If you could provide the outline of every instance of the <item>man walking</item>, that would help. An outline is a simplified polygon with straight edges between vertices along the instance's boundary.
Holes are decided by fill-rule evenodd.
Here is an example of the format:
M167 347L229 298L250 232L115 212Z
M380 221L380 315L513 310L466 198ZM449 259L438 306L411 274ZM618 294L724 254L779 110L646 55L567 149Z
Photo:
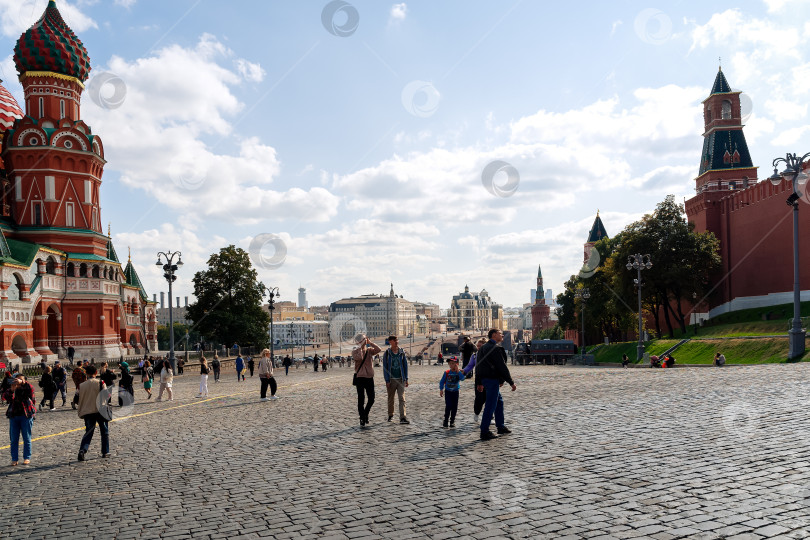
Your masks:
M314 362L313 360L314 367L314 371L317 373L320 360L320 359L317 353L316 353L314 357Z
M462 370L466 369L469 363L472 356L476 351L476 347L473 345L469 336L464 336L464 342L460 348L462 355Z
M95 430L96 424L98 424L101 436L101 449L103 458L109 458L109 430L108 419L99 412L99 406L106 406L107 398L98 395L105 389L104 383L96 377L97 371L93 364L85 368L88 378L79 388L78 416L84 420L86 432L82 438L78 455L78 461L84 461Z
M66 388L67 374L60 361L57 360L54 364L54 368L52 373L53 379L57 389L57 393L54 397L61 394L63 407L66 403Z
M219 382L221 368L221 364L217 354L215 352L211 365L212 371L213 369L215 383Z
M406 414L406 408L404 394L404 390L408 385L408 364L406 360L404 351L398 347L398 340L397 336L390 335L388 339L390 348L385 351L383 358L383 367L384 377L386 384L388 400L388 421L392 421L394 408L394 398L396 393L398 395L399 403L400 424L409 424Z
M355 342L357 346L352 352L352 358L355 368L355 385L357 390L358 400L358 411L360 418L360 422L361 428L369 423L369 412L375 400L374 383L374 370L371 358L382 350L367 338L364 334L360 333L355 336Z
M68 346L67 352L67 356L70 364L72 365L74 360L75 352L75 350L73 346Z
M501 344L503 340L503 333L497 329L491 329L488 333L489 341L481 347L477 354L475 372L475 385L479 392L486 391L486 398L480 428L480 439L487 440L498 438L489 429L494 414L498 435L507 434L511 432L505 425L503 400L500 391L500 386L505 382L509 383L513 392L517 389L509 372L506 361L506 353Z

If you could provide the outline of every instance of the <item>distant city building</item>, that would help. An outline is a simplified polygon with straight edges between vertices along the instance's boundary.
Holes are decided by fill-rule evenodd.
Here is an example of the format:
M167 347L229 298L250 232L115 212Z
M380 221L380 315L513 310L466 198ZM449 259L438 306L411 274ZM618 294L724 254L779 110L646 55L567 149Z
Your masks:
M552 289L548 288L550 289L546 289L545 296L545 300L547 305L552 306L556 305L554 298Z
M537 290L533 288L534 289L530 289L530 303L533 304L536 302L536 296Z
M417 315L423 315L430 319L434 319L438 318L442 316L440 307L438 305L431 303L414 302L413 304Z
M371 294L342 299L331 304L329 311L329 321L335 334L331 337L337 341L344 341L351 338L350 334L365 327L365 333L371 337L380 337L392 334L404 336L417 331L417 321L414 303L406 300L394 293L393 284L388 296Z
M471 293L466 285L464 292L454 296L451 301L450 313L448 317L448 325L461 330L485 330L493 327L493 308L497 305L492 302L487 291L483 290L479 293ZM503 324L503 309L498 304L494 314L499 315L498 324Z
M308 307L308 303L306 299L306 289L302 287L301 286L298 290L298 307L301 308L305 309Z
M174 307L171 309L172 313L172 319L174 324L181 323L179 324L189 325L190 321L187 317L187 306L183 307ZM169 308L156 308L156 316L157 324L161 326L169 326Z
M284 348L293 347L300 347L306 344L307 346L324 344L328 343L329 329L329 324L327 321L301 320L289 320L273 324L272 331L268 326L268 334L273 342L276 354L281 354Z

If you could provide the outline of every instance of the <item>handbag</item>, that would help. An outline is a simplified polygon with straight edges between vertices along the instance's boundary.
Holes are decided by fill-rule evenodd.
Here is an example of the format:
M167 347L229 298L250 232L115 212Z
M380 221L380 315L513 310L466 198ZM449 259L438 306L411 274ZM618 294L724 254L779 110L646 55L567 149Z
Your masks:
M365 354L363 360L358 368L355 372L353 376L353 380L352 384L353 386L357 386L357 372L361 369L368 357L368 349Z

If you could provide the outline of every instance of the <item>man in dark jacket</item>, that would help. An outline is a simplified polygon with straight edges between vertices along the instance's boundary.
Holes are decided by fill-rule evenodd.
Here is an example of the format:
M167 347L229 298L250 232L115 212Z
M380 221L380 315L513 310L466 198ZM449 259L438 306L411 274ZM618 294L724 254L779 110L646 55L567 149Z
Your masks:
M480 427L481 431L480 438L486 440L497 438L489 429L494 414L498 434L507 434L511 432L505 425L503 400L500 391L500 386L505 382L509 383L513 392L517 389L512 379L507 366L506 352L500 344L503 340L503 333L497 329L491 329L488 333L489 341L481 347L477 354L475 370L475 383L477 390L486 392L486 399Z
M57 395L61 392L62 402L63 407L66 403L66 390L67 374L65 370L62 366L60 361L57 360L54 364L53 372L52 373L54 381L57 387Z
M471 341L470 336L465 336L464 341L460 348L462 355L462 369L466 368L472 356L476 351L476 348Z

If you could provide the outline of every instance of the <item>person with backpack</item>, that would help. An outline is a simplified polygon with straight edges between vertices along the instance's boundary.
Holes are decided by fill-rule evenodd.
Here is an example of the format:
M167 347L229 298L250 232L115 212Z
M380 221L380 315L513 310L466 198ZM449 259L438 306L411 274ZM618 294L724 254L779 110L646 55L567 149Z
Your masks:
M395 395L398 395L398 400L400 420L400 424L409 424L406 414L406 405L404 395L404 389L409 386L408 379L408 364L405 357L405 352L398 347L398 336L391 335L387 338L390 346L384 353L382 363L384 378L386 385L388 401L388 422L392 421L394 409L394 401Z
M54 403L54 398L57 391L56 385L53 380L51 367L46 365L44 368L38 385L43 389L43 398L39 405L39 411L42 411L46 401L49 401L49 410L51 411L55 410Z
M59 360L55 361L52 373L55 384L57 388L56 394L54 398L61 393L63 407L66 403L66 389L67 373Z
M74 365L71 375L71 377L74 383L76 390L71 404L73 409L77 408L79 397L79 390L80 386L83 382L87 380L87 376L85 371L80 361L75 367Z
M19 453L19 440L21 435L23 440L23 465L29 465L32 454L32 435L33 421L36 415L36 401L34 388L22 374L14 373L8 388L3 394L3 398L9 405L6 412L9 423L11 462L12 467L18 465Z
M458 407L458 403L460 391L460 382L465 379L464 373L459 371L458 358L452 358L448 360L449 369L445 371L439 383L440 391L440 397L445 397L445 411L443 425L444 428L448 428L448 420L451 428L455 427L455 419Z
M125 402L128 406L134 403L134 389L133 385L134 379L130 372L128 363L126 361L122 361L119 365L121 372L119 386L119 395L118 400L119 406L123 407ZM122 395L122 391L128 394L128 396Z
M84 461L97 424L101 435L101 446L102 458L110 458L109 437L109 428L108 417L102 414L98 407L106 407L106 401L102 396L99 400L99 394L106 389L104 382L96 377L97 371L95 365L90 365L85 368L88 378L79 388L78 416L85 421L85 433L81 440L78 461Z

